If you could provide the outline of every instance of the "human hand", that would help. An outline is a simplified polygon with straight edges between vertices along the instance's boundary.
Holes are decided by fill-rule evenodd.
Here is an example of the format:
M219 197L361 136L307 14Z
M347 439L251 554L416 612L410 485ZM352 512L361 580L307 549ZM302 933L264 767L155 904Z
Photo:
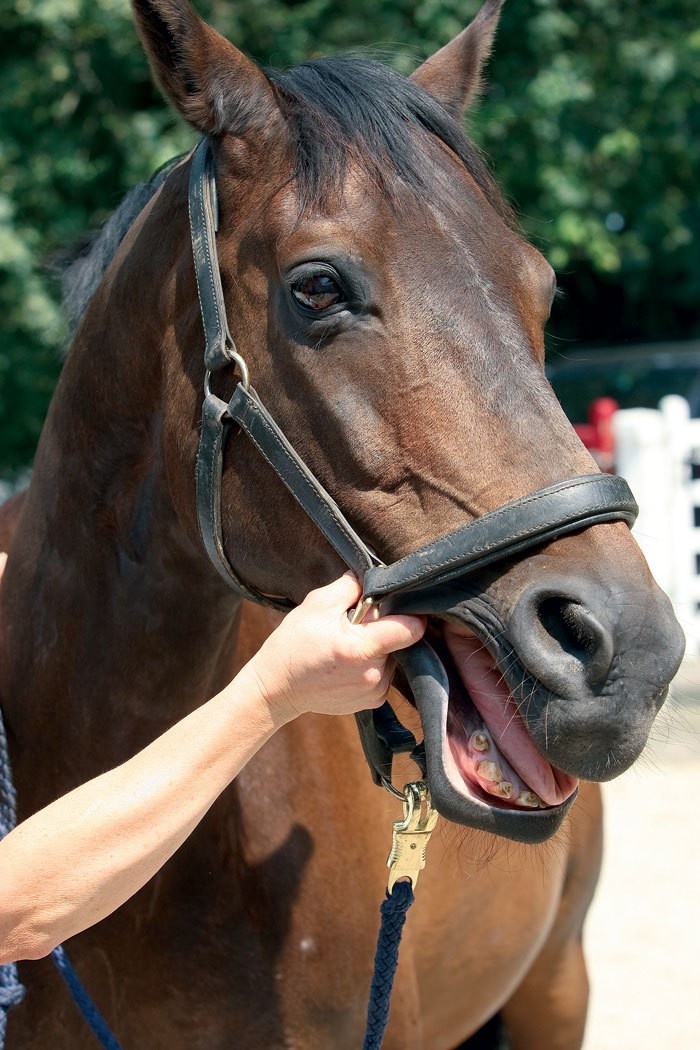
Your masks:
M379 706L389 687L394 668L390 653L419 641L426 628L425 617L392 615L354 625L348 620L347 611L356 604L361 594L361 587L353 575L347 573L332 584L310 592L300 606L290 612L245 668L254 675L259 689L279 720L288 721L305 711L332 714L345 714Z
M0 552L0 582L1 580L7 563L8 557L7 553L3 552Z

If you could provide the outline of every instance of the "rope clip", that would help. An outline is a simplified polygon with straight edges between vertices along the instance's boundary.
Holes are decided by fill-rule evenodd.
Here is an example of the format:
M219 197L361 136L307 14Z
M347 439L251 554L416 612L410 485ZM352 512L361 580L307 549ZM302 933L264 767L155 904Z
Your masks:
M405 785L403 802L404 810L404 819L393 823L392 846L387 863L389 870L388 890L390 894L397 879L409 878L415 891L420 871L425 867L427 846L438 819L438 813L432 804L427 784L421 780Z

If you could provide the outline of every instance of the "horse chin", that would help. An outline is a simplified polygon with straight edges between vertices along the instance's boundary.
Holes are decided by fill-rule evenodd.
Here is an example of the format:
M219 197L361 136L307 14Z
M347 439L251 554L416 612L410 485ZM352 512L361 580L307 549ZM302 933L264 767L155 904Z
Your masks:
M447 819L517 841L536 843L550 838L560 826L577 793L578 780L551 765L537 750L503 674L486 646L469 627L431 618L426 643L408 651L400 661L421 720L425 742L429 786L435 807Z

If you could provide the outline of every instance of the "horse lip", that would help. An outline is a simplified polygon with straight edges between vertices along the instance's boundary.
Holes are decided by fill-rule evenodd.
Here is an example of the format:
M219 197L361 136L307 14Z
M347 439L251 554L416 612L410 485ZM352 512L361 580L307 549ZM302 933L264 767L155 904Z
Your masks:
M424 641L398 653L396 657L408 681L422 724L426 754L428 783L434 806L446 819L512 840L532 844L546 841L558 830L576 797L576 791L561 804L538 810L522 810L493 806L469 797L456 786L461 780L449 750L446 729L449 698L449 682L442 662L430 644Z

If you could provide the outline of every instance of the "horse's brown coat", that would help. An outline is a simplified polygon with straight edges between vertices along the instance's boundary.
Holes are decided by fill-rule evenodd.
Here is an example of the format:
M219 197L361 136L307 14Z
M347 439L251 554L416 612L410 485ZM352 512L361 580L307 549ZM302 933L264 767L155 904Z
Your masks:
M220 261L234 335L254 371L252 380L294 444L381 555L392 559L515 497L592 467L544 380L542 328L552 295L552 274L543 259L516 234L488 191L443 143L416 131L414 145L435 177L435 198L425 202L397 178L389 201L353 157L341 190L322 208L301 214L279 89L178 0L148 0L134 4L149 56L170 97L202 131L215 132L221 214ZM196 524L193 479L203 381L200 320L187 236L185 161L172 174L128 234L82 321L51 405L27 497L2 509L0 539L12 544L1 600L0 689L16 772L21 817L129 755L225 683L273 626L274 615L236 602L205 559ZM277 734L224 794L173 861L122 910L69 945L72 959L127 1050L169 1048L354 1048L360 1045L394 803L371 784L352 720L304 717ZM575 1050L581 1043L587 991L579 936L600 863L599 789L586 784L562 829L543 847L514 846L445 823L434 837L404 941L385 1050L450 1050L500 1008L514 1050ZM615 663L605 687L583 703L575 673L568 699L572 763L597 746L618 707L643 735L681 652L673 621L624 525L604 525L570 537L474 582L474 595L449 613L470 623L481 609L495 645L538 586L614 611ZM250 446L233 438L223 483L225 541L255 587L295 598L339 571L338 561ZM366 283L366 307L325 336L290 316L283 275L301 260L332 254ZM21 967L30 994L10 1019L8 1050L94 1045L49 963ZM475 85L500 3L491 2L460 45L442 55L451 71L462 61L460 98L442 99L451 110ZM448 82L433 62L416 77L440 94ZM555 660L549 636L537 656L545 674ZM408 725L416 716L398 694L393 699ZM600 745L602 763L616 758L608 743ZM577 710L591 730L576 732ZM575 665L585 679L585 652Z
M126 1047L230 1047L231 1033L242 1032L240 1046L355 1047L362 1028L392 821L399 817L397 804L371 784L353 720L305 716L286 728L252 761L167 868L116 915L68 944L72 960ZM464 829L439 825L406 930L386 1043L387 1048L452 1048L503 1005L513 1048L579 1046L585 1010L585 976L581 974L580 930L597 875L600 846L599 788L586 784L569 820L553 841L537 848L497 842ZM92 1047L92 1039L49 962L24 963L20 971L30 990L27 1002L12 1014L9 1048ZM47 768L28 747L15 757L22 816L80 780L75 751L67 769ZM236 648L237 665L253 653L279 616L245 603ZM99 768L118 760L119 713L102 710ZM70 749L79 727L60 717L52 729ZM396 694L391 697L405 723L418 731L414 711ZM2 542L7 545L17 504L4 513ZM397 777L414 775L407 762Z

